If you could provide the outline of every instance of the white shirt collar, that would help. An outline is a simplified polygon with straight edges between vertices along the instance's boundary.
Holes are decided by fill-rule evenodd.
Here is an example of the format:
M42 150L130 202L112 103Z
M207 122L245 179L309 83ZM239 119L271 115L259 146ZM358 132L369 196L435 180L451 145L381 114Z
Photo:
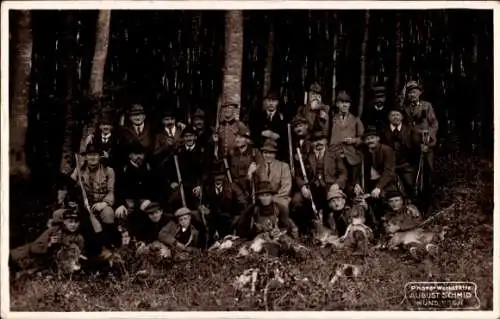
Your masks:
M380 106L380 107L376 105L374 105L375 110L380 111L383 109L384 109L384 105Z
M111 137L111 133L106 134L102 133L101 136L102 140L106 140L110 138Z
M391 131L394 131L397 127L398 131L401 131L402 126L401 122L398 126L396 126L392 124L390 124Z
M271 112L267 111L267 115L269 119L270 117L272 119L274 116L276 112L276 111Z
M144 125L145 127L144 121L141 125L137 126L134 125L134 130L137 130L138 129L142 132L144 129Z
M175 136L176 131L176 127L175 125L171 128L169 128L165 127L165 131L168 133L170 133L170 131L172 135Z
M195 148L196 144L192 145L194 146L187 146L186 144L186 150L191 151Z

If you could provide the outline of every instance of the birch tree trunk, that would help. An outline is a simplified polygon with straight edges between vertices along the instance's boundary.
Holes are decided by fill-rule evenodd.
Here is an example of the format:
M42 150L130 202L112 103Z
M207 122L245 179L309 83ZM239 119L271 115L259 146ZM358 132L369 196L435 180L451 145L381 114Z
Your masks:
M239 107L236 112L236 118L239 119L241 111L241 89L242 75L243 53L243 12L240 10L232 10L225 13L225 62L223 74L222 94L223 98L223 103L229 102L236 103Z
M13 73L11 79L12 91L10 114L10 175L24 178L28 178L30 171L26 162L26 152L25 148L26 136L28 125L28 116L29 94L32 60L32 52L33 42L31 20L31 12L27 10L20 10L16 16L15 27L13 38L14 49L13 64Z
M366 10L364 20L364 35L362 43L361 52L361 57L360 61L361 65L360 79L359 98L358 112L357 116L361 118L364 106L365 89L366 73L366 54L369 32L369 24L370 14L369 10Z
M102 110L99 101L103 97L104 77L109 42L111 10L99 10L96 27L94 54L89 82L89 96L88 111L90 115L90 121L85 124L82 134L82 139L80 145L80 152L84 150L86 146L85 142L88 136L94 133L95 126L96 126L99 114Z
M263 91L264 97L270 89L272 81L273 58L274 52L274 25L272 19L269 19L269 30L267 48L267 56L266 63L264 71L264 80Z

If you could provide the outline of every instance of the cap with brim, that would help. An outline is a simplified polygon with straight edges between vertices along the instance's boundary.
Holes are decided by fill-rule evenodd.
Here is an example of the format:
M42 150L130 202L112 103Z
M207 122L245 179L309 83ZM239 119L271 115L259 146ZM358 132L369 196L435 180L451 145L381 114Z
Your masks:
M191 125L189 125L185 127L182 131L181 136L184 136L188 134L191 134L196 136L197 135L195 130L194 129Z
M158 202L152 202L146 207L145 212L148 214L152 214L157 212L162 209Z
M273 190L273 189L270 182L268 181L263 181L259 183L256 188L256 195L259 195L267 193L272 195L277 193Z
M327 139L327 135L322 131L316 131L311 134L311 141L317 141L323 139Z
M179 217L187 215L191 215L191 211L190 209L185 207L182 207L175 211L174 215L175 217Z
M78 215L75 211L70 209L66 209L62 214L62 218L66 220L69 219L78 219Z
M291 120L291 125L293 126L297 126L301 124L307 124L307 122L306 118L300 115L296 115L292 121Z
M327 193L327 200L330 200L336 198L343 198L345 199L347 197L344 192L340 189L334 189L336 190L332 190Z
M145 112L143 106L139 104L134 104L129 110L128 114L131 115L136 115L145 114Z
M402 114L403 114L403 112L399 105L395 105L389 109L389 112L398 112Z
M311 84L309 88L309 92L314 93L319 93L317 94L321 93L321 87L318 83L315 83Z
M175 115L173 110L169 109L162 111L161 117L162 119L169 118L175 118Z
M196 109L196 110L192 117L193 119L196 118L205 118L205 113L204 111L200 109Z
M339 101L347 102L351 102L351 98L347 92L343 91L341 91L337 96L336 100Z
M89 143L86 148L84 152L82 153L83 155L94 154L100 154L100 150L99 149L95 144L91 143Z
M422 88L421 84L420 84L415 81L409 81L406 85L406 89L407 91L411 90L416 89L422 90Z
M374 96L378 97L383 96L385 96L385 87L383 86L376 86L373 88L373 92Z
M101 115L98 120L99 125L114 125L114 119L112 116L112 114L105 113Z
M364 139L370 136L379 136L379 134L376 128L374 127L368 127L367 129L362 136L363 140Z
M249 130L247 130L249 129L243 126L241 126L238 128L237 135L244 137L251 138L251 135Z
M389 199L397 197L403 197L403 195L400 191L393 189L386 192L385 197L387 199Z
M145 153L145 149L143 145L141 143L137 142L133 142L129 147L129 154L141 154Z
M261 146L261 151L264 152L272 152L274 153L278 151L277 147L276 142L272 141L274 140L267 139L264 143L262 147Z
M271 90L266 94L265 99L272 100L279 100L280 98L280 96L278 92L274 90Z

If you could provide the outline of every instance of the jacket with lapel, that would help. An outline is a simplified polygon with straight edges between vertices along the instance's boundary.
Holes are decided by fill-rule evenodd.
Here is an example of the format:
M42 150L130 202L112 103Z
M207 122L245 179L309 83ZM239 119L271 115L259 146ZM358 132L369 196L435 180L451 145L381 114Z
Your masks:
M347 170L337 151L332 147L327 147L323 157L324 165L318 165L315 153L313 149L304 157L304 164L309 181L312 182L321 174L325 183L328 188L334 184L338 184L340 188L344 188L347 181ZM301 172L297 176L296 181L299 187L305 186L305 182ZM316 168L323 166L323 172L318 172Z

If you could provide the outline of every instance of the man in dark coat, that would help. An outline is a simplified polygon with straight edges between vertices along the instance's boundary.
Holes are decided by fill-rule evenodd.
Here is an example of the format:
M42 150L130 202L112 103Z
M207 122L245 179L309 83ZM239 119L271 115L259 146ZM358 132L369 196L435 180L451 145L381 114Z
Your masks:
M347 180L347 170L339 153L332 147L328 147L327 142L327 136L321 131L317 131L313 133L311 140L313 144L312 151L307 154L302 154L302 156L309 184L306 184L305 179L302 172L297 173L296 180L299 190L294 194L292 205L294 213L293 216L300 220L304 230L310 229L310 223L314 217L311 209L304 210L306 200L309 201L313 199L317 209L325 211L327 204L326 196L329 191L333 189L341 189L345 187Z
M413 198L414 194L415 180L415 171L411 164L412 164L413 149L414 149L412 138L412 129L407 124L403 123L403 114L400 108L396 106L389 111L389 124L384 128L381 139L381 143L390 146L394 151L395 155L396 173L403 187L404 194L409 198Z
M128 115L129 123L126 123L121 129L121 135L123 138L123 142L126 150L133 142L138 142L145 148L147 157L151 156L154 148L154 138L152 129L150 123L146 121L146 115L143 106L139 104L133 104L131 108L128 111ZM124 152L128 153L128 149Z
M162 117L162 130L156 134L155 140L154 155L154 162L156 165L158 167L165 163L172 155L182 143L182 133L184 126L183 124L177 122L174 113L171 109L168 109L163 112Z
M205 119L205 113L204 111L200 109L196 109L196 110L192 117L192 123L193 127L197 133L197 143L198 143L206 149L209 145L210 140L213 134L212 130L207 126Z
M310 87L308 94L307 104L299 107L297 114L299 114L305 118L311 130L322 130L326 134L328 134L328 130L330 126L330 106L323 104L321 94L321 86L317 83L313 83Z
M218 162L213 165L210 180L202 186L201 196L200 200L201 204L198 210L200 214L206 214L209 231L209 239L213 239L217 232L219 239L227 235L232 234L236 223L241 213L248 203L245 195L235 182L231 183L228 180L222 163Z
M278 228L286 229L292 237L298 237L298 230L295 224L289 217L287 211L273 201L273 196L276 194L271 185L268 181L262 181L258 183L256 190L257 201L255 205L249 206L243 213L238 224L237 232L238 236L248 239L252 239L259 234L265 232L270 232Z
M201 186L206 178L206 166L209 163L204 148L197 144L196 140L197 136L192 126L187 126L182 133L184 143L177 151L178 164L182 179L182 185L185 195L186 205L193 210L197 208L199 204L199 195L201 190ZM174 158L173 156L169 161L166 167L165 178L171 189L172 193L167 206L171 209L176 209L182 206L182 201Z
M373 126L377 128L377 130L381 131L387 126L388 122L388 117L389 111L386 105L386 91L384 86L380 85L373 88L373 95L374 95L372 103L364 110L361 120L365 126Z
M287 125L283 113L278 109L280 97L277 91L269 91L264 100L263 105L263 109L258 111L252 117L250 121L250 128L252 132L252 138L257 147L261 147L266 138L271 138L276 139L278 144L278 154L277 158L281 160L287 160Z
M236 146L235 144L236 136L241 127L248 128L242 121L236 120L235 115L236 110L239 106L235 103L223 103L221 110L220 121L220 125L217 131L212 138L212 142L217 150L213 153L217 153L218 158L227 157L230 153Z

